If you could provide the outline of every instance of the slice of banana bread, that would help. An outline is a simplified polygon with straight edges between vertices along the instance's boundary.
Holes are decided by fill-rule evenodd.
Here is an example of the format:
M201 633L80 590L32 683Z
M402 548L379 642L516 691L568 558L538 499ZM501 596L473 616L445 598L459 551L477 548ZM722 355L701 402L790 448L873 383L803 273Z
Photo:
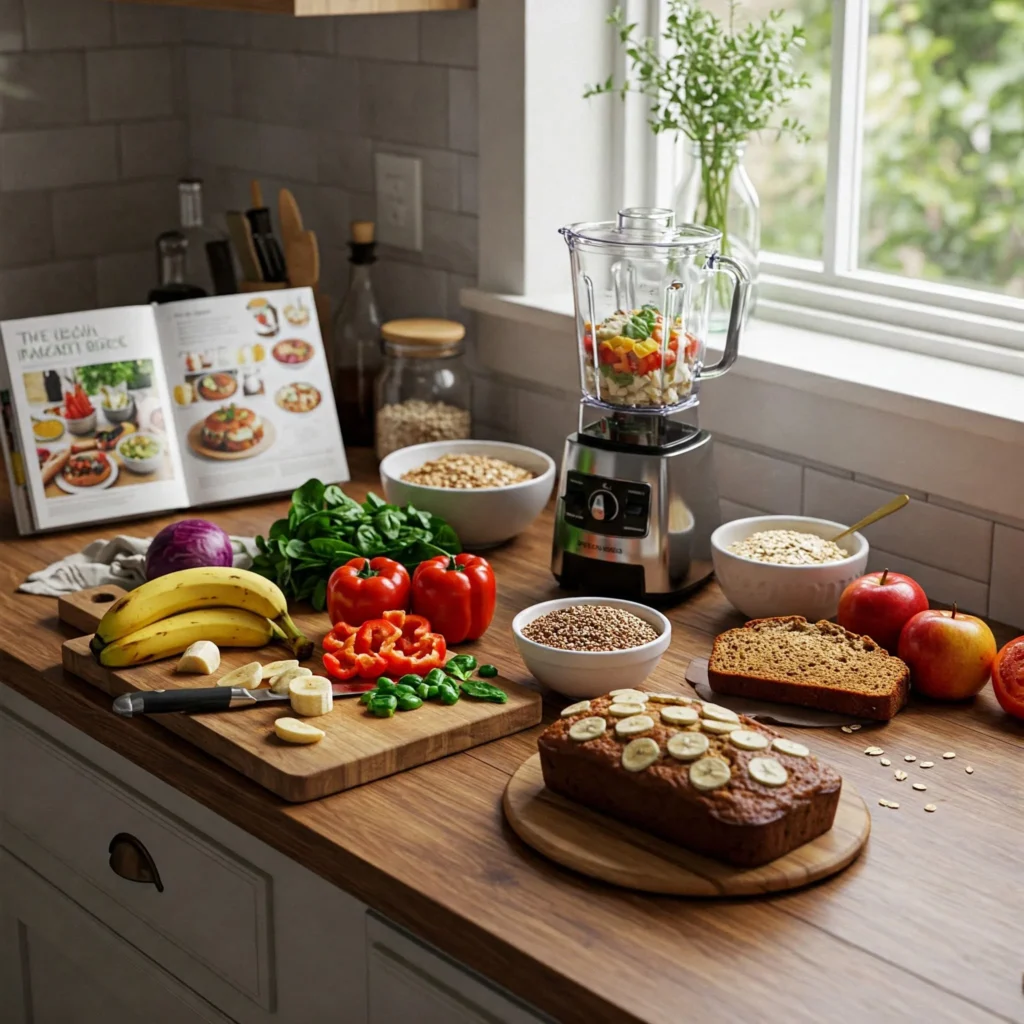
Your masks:
M904 662L893 656L869 637L857 635L826 619L812 624L800 615L752 620L741 627L722 633L715 639L708 669L709 685L716 692L749 698L793 704L865 718L889 720L906 704L910 672Z

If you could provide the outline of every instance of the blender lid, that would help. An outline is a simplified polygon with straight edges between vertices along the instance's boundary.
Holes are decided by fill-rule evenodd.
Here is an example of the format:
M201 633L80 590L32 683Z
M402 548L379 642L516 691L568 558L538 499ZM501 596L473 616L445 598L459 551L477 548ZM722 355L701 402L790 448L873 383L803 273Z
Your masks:
M722 237L719 230L691 223L676 224L674 211L666 208L648 207L632 207L619 210L616 221L588 222L573 224L559 230L570 246L579 242L586 244L650 248L683 249L699 250L716 247Z

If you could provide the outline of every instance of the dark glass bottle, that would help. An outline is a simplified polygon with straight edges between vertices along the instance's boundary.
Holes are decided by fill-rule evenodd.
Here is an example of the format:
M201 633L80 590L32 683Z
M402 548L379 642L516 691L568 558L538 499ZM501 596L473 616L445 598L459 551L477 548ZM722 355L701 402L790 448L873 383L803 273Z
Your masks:
M156 241L158 273L159 284L149 292L148 302L165 303L203 297L207 294L203 288L186 280L188 240L180 231L169 231L161 234Z
M380 317L372 283L370 269L375 260L374 223L366 221L351 223L349 287L333 323L333 334L330 361L335 400L344 441L347 445L368 446L373 445L374 429L374 381L381 364Z

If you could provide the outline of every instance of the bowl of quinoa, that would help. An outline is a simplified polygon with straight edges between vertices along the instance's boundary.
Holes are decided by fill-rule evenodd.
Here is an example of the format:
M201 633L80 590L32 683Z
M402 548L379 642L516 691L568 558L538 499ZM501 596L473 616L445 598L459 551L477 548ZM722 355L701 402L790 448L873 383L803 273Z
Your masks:
M393 451L380 464L381 483L388 501L401 506L409 504L442 517L456 530L464 547L470 550L489 548L508 540L525 530L538 516L550 498L555 480L555 463L545 452L513 443L478 440L448 440L414 445Z
M573 597L543 602L524 609L513 619L512 630L517 648L526 667L542 684L563 695L580 699L599 696L613 689L635 687L646 679L658 664L671 639L671 624L659 611L639 603L604 597Z
M804 615L811 622L835 616L840 595L847 585L866 571L869 551L868 540L859 532L845 537L837 544L830 539L844 530L847 524L803 516L760 516L734 520L719 527L711 536L712 558L717 579L727 599L749 619L786 615Z

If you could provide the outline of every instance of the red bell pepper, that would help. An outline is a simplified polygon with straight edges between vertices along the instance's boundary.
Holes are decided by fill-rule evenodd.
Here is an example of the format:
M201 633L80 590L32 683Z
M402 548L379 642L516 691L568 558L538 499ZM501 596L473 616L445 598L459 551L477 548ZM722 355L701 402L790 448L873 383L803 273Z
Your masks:
M456 556L441 555L425 560L418 565L413 575L412 596L414 612L428 616L436 632L442 634L448 647L469 639L477 639L486 631L493 617L496 603L496 584L493 571L486 560L473 554L463 553Z
M323 664L329 675L338 680L375 679L385 674L396 677L407 674L424 675L434 667L443 667L447 651L444 637L430 631L430 622L419 615L406 615L402 610L389 610L380 618L368 620L357 628L345 623L338 623L323 639Z
M384 557L379 557L369 560L358 556L334 570L328 582L327 593L327 608L332 623L344 622L357 626L370 619L379 619L388 609L404 609L409 605L410 576L402 564Z

